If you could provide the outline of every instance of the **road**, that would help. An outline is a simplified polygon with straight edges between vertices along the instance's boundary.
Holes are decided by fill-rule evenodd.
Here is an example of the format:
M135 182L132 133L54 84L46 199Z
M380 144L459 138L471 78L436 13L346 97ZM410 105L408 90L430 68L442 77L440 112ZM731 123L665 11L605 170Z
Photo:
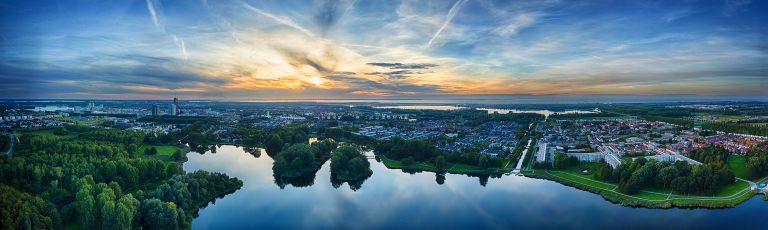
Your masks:
M521 168L524 162L524 160L531 147L532 140L530 139L529 139L525 149L524 149L522 154L515 168L512 172L512 173L517 174L519 174L521 170Z
M530 150L532 146L531 145L533 136L532 135L533 133L531 129L534 123L530 123L528 127L528 133L525 135L529 135L528 143L527 143L526 147L523 151L521 156L515 168L516 169L513 169L512 173L516 175L520 173L522 169L521 169L524 162L524 160L527 154Z
M14 145L15 137L13 133L11 133L10 136L10 144L8 149L6 153L4 154L9 155L10 155L12 151Z

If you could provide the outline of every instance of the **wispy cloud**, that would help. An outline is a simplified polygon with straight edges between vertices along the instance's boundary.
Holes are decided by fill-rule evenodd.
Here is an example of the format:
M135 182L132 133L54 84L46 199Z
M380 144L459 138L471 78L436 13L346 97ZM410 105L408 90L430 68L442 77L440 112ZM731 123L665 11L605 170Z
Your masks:
M431 38L426 45L426 48L430 48L435 40L436 39L437 39L446 27L450 24L453 19L453 18L460 9L463 4L469 0L457 0L450 9L444 20L442 24L439 28L434 34Z
M181 54L184 59L188 59L188 55L187 51L186 46L183 39L180 39L175 35L172 36L174 43L179 47Z
M161 23L159 17L158 18L158 13L155 6L155 0L146 0L147 6L149 12L153 22L156 27L161 27ZM158 0L158 4L159 2L159 0Z
M247 3L240 0L241 5L254 12L271 19L279 23L297 30L310 37L316 36L310 31L299 25L291 19L287 17L277 16L273 14L266 12Z
M524 12L519 14L510 20L506 24L499 27L493 30L493 33L502 37L507 38L517 34L519 31L536 23L536 21L539 16L533 13L528 13Z
M683 18L687 17L697 12L690 8L682 8L684 9L680 9L672 11L666 14L664 17L667 23L671 23Z

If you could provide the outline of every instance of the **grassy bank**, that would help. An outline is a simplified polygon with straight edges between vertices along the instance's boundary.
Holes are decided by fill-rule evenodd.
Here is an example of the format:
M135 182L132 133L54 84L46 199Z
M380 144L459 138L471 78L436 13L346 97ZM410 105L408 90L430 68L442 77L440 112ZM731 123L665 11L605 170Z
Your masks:
M724 188L714 197L703 197L695 196L675 195L670 192L666 194L655 191L642 191L633 195L629 195L623 194L617 191L617 186L613 184L594 180L593 179L567 172L559 171L545 171L541 170L536 172L526 173L525 176L550 180L569 186L601 195L605 199L612 202L626 206L653 208L691 207L714 208L724 208L733 207L753 197L758 192L743 188L750 186L746 182L740 181Z

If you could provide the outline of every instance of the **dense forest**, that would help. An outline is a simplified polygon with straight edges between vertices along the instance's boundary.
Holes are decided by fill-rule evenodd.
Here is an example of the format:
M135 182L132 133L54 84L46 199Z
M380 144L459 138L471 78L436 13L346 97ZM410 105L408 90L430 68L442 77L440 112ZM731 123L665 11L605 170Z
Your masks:
M70 135L64 136L24 133L20 136L12 154L0 156L0 186L2 202L0 224L8 229L48 229L69 226L90 229L129 229L134 228L167 229L189 228L192 216L198 208L217 196L233 191L242 186L242 182L222 174L204 172L184 173L179 161L164 161L140 154L138 150L144 143L144 133L111 129L99 129L68 126L63 131Z
M696 195L705 195L710 196L716 194L723 186L731 184L735 182L734 174L726 167L719 166L716 164L692 165L684 161L677 161L673 163L650 160L643 158L638 159L622 164L614 170L607 163L602 162L600 170L595 175L596 179L612 182L619 185L619 191L625 194L634 194L638 192L642 189L659 188L670 189L677 194ZM710 156L705 156L708 158L714 158Z

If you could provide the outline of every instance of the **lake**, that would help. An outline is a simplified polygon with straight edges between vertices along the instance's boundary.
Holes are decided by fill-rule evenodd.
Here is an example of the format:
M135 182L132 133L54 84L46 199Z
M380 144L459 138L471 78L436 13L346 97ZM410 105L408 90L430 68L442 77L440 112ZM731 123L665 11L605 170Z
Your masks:
M402 106L375 106L372 108L381 109L395 109L416 110L439 110L443 111L454 110L465 109L465 107L452 106L444 105L404 105Z
M401 229L488 229L542 229L661 228L704 229L763 228L768 214L768 203L757 196L734 208L726 209L654 209L623 207L609 202L597 195L549 181L516 176L503 176L499 178L490 178L481 186L483 179L464 175L446 174L443 184L438 184L435 173L430 172L411 174L396 169L388 169L381 163L371 160L371 169L375 172L354 191L346 183L335 189L330 180L329 161L322 166L310 186L298 187L287 185L281 189L275 182L271 168L273 160L265 153L256 157L235 146L222 146L214 153L201 154L193 152L187 154L189 161L184 164L184 171L204 170L225 173L243 180L244 184L240 190L216 200L201 210L192 223L192 229Z
M531 113L540 114L545 116L545 118L551 115L558 114L585 114L600 113L597 109L589 111L585 110L568 110L562 111L540 110L528 110L508 109L504 109L482 108L477 108L477 110L482 110L486 111L490 114L497 114L520 113Z

